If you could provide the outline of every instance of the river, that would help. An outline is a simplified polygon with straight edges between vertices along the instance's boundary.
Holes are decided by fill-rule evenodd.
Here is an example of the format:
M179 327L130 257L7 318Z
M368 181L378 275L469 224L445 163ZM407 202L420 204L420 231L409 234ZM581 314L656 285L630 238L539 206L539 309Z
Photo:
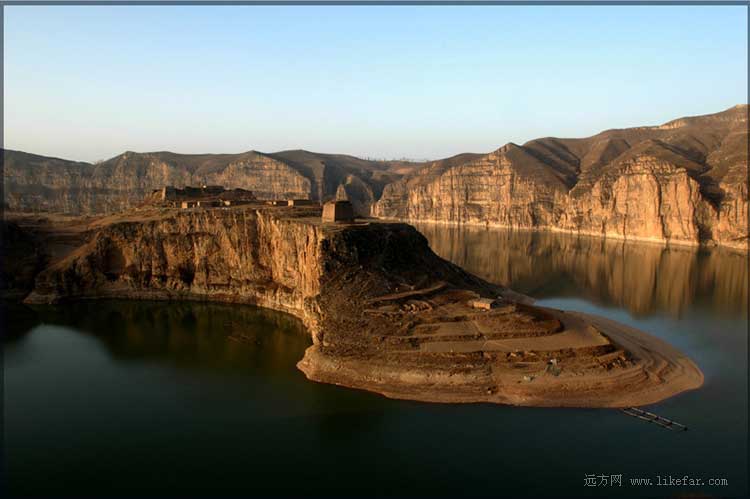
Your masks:
M520 408L485 404L443 405L390 400L374 394L309 382L294 366L310 342L299 321L287 315L243 305L109 301L34 308L8 306L4 343L4 453L7 486L13 495L319 495L531 496L548 495L650 497L684 493L739 496L747 494L747 367L748 261L746 255L720 249L670 248L538 232L519 232L419 225L436 253L489 280L514 287L544 305L596 313L645 330L673 344L695 360L707 378L704 387L655 405L650 410L689 426L689 432L670 431L611 410ZM706 482L703 486L656 485L686 476ZM633 479L652 479L652 485L633 485Z

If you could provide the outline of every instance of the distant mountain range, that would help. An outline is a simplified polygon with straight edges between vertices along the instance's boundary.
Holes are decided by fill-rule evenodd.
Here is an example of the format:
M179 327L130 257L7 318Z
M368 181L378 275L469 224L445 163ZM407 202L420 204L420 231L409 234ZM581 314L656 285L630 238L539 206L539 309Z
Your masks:
M305 198L324 200L338 197L351 199L359 213L388 218L520 228L557 230L613 237L691 243L710 242L746 249L748 237L748 105L739 105L719 113L678 119L662 125L605 131L592 137L577 139L541 138L519 145L510 143L488 154L467 153L436 161L422 162L365 160L351 156L295 150L267 154L255 151L237 154L186 155L167 152L137 153L129 151L98 164L71 161L8 150L4 151L5 204L10 210L47 211L87 214L114 212L136 205L151 191L167 185L177 186L213 184L252 190L260 199Z

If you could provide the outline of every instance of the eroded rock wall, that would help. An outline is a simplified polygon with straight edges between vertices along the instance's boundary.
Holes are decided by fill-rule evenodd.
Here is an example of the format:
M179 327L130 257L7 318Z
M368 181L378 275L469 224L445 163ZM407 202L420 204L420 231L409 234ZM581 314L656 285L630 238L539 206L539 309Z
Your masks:
M119 297L169 299L190 298L249 303L291 313L301 318L311 328L315 328L317 313L315 297L320 291L322 234L319 227L283 219L262 210L202 210L174 212L169 216L148 220L128 220L114 223L91 233L88 242L66 257L41 273L37 278L35 291L26 299L30 303L53 302L61 299Z
M579 139L541 138L519 145L509 144L486 156L463 158L461 162L425 167L386 187L372 210L375 216L416 221L429 221L456 224L497 226L513 228L555 230L614 238L694 244L710 243L748 250L748 105L740 105L715 114L683 118L658 126L608 130L591 137Z
M20 211L43 211L79 214L94 214L119 212L141 203L146 195L167 185L178 187L206 185L219 185L250 190L260 199L310 198L312 182L287 164L260 153L251 152L227 157L221 155L215 160L199 158L203 161L195 166L184 161L199 161L189 156L173 158L165 153L126 153L99 164L78 163L6 150L4 168L5 200L9 208Z
M373 207L373 216L405 220L529 229L547 229L614 238L693 244L708 242L747 250L748 226L748 191L742 167L721 183L723 195L719 205L715 205L702 194L700 184L683 169L653 156L639 156L623 163L584 188L568 191L564 186L523 176L512 164L488 156L486 159L451 168L432 180L410 184L407 179L386 186L382 197Z

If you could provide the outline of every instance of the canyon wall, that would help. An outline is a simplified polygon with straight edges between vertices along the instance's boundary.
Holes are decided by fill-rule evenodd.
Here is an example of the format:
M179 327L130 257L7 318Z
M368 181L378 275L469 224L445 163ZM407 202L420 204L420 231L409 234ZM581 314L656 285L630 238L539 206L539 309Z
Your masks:
M152 299L191 299L247 303L286 312L301 318L315 339L321 330L321 319L328 321L327 331L350 331L351 309L354 303L363 303L373 295L388 293L407 282L418 282L427 278L489 290L497 295L503 290L474 277L432 252L425 238L413 227L398 223L322 224L320 208L300 208L247 206L228 209L145 209L113 216L79 220L78 243L54 255L57 246L46 248L48 265L36 276L34 289L26 298L26 303L52 303L73 299L114 298ZM52 241L59 239L56 235L45 240Z
M138 204L153 190L169 185L179 187L201 185L220 185L251 190L261 199L309 198L311 181L284 163L259 153L252 152L236 155L210 155L206 158L190 158L194 163L186 163L168 153L126 153L99 164L76 163L6 150L4 168L5 198L9 208L21 211L47 211L80 214L108 213L121 211Z
M218 301L249 303L290 313L303 319L307 326L314 329L318 313L313 297L320 293L322 231L319 227L274 216L262 210L204 210L173 212L165 216L145 217L130 217L90 228L87 241L69 254L53 263L37 276L35 289L26 300L31 303L54 302L63 299L111 297L132 298L208 299Z
M521 405L592 407L626 407L638 403L649 404L702 385L703 374L688 358L661 341L603 319L532 306L527 297L473 275L434 254L423 235L407 224L371 221L343 224L321 222L321 208L274 207L258 204L237 207L187 210L147 208L106 217L76 219L65 225L49 225L47 242L57 229L75 237L79 244L65 250L46 248L48 266L36 275L34 290L24 300L30 304L106 298L221 301L252 304L293 314L302 320L314 340L297 366L311 380L373 391L390 397L435 402L487 402ZM26 227L39 217L17 218ZM549 373L549 359L554 359L559 372ZM530 384L530 374L540 380Z
M679 120L662 126L608 131L587 139L539 139L520 146L511 144L484 156L444 168L425 167L386 187L381 198L373 206L373 215L386 218L455 224L555 230L615 238L692 244L713 243L746 250L748 241L748 161L747 106L738 106L722 113Z
M321 201L345 198L351 200L358 214L411 221L553 230L614 238L691 244L717 244L748 250L748 106L740 105L716 114L678 119L659 126L609 130L591 137L579 139L541 138L520 145L510 144L488 154L462 154L433 162L373 161L343 155L314 153L302 150L262 153L184 155L167 152L141 153L128 152L96 164L69 161L13 151L4 151L4 202L9 210L82 214L116 213L140 204L146 194L170 184L177 187L206 184L251 190L260 199L306 198Z
M168 185L178 187L208 185L220 185L226 188L240 188L252 191L258 199L310 199L322 201L350 192L354 202L363 214L368 214L375 195L380 195L385 184L400 178L401 174L393 172L392 168L404 168L403 162L370 161L343 155L333 155L294 151L266 154L254 151L237 154L178 154L167 152L142 153L128 152L95 164L70 161L16 151L4 150L4 200L7 208L16 211L47 212L74 214L99 214L120 212L140 204L148 193Z

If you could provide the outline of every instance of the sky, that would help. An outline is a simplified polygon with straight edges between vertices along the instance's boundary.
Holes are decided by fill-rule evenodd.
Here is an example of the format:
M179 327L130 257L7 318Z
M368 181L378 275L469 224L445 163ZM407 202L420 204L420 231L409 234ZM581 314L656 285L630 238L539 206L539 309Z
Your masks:
M145 6L137 7L5 6L4 15L4 147L74 160L97 161L128 150L206 153L303 149L376 158L436 159L464 152L489 152L509 142L521 143L543 136L586 137L606 129L659 124L678 117L716 112L747 101L747 7L685 7L517 7L463 6L295 7Z

